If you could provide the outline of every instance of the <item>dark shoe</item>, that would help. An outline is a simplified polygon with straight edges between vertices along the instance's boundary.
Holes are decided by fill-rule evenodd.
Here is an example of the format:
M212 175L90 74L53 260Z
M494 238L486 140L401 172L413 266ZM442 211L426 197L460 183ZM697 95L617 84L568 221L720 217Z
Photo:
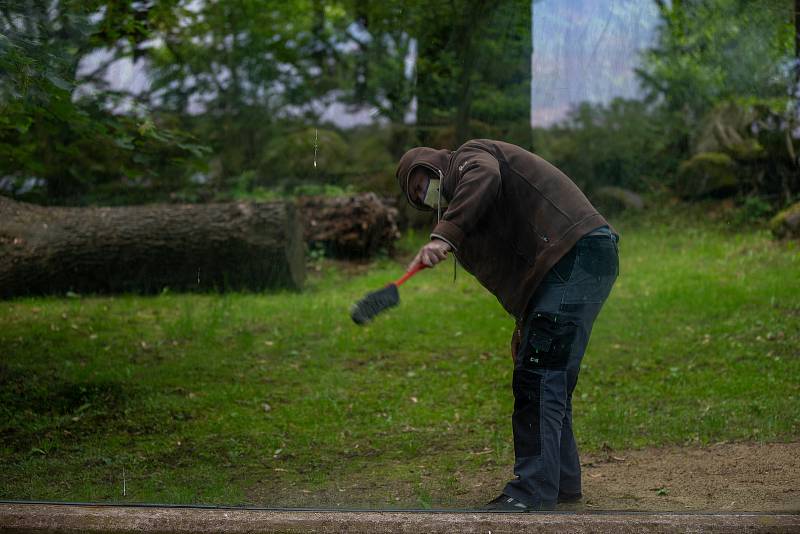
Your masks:
M582 493L572 494L563 493L559 492L557 500L558 504L567 503L574 503L579 502L582 498Z
M503 511L524 512L536 510L534 508L527 505L516 499L505 494L502 494L485 505L484 510L491 511Z

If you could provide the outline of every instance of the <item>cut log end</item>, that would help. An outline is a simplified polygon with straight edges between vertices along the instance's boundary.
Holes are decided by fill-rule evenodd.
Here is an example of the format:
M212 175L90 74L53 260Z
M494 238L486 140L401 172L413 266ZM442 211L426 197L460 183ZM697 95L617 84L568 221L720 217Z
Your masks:
M397 220L398 210L373 193L361 193L352 195L335 197L315 196L301 197L296 201L306 223L304 230L305 240L310 246L321 247L327 255L340 258L371 258L381 249L391 252L395 241L399 238Z

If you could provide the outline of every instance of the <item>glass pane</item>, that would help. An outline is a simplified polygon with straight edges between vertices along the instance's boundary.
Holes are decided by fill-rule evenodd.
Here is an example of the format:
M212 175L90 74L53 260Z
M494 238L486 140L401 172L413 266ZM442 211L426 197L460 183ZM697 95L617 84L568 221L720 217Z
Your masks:
M561 510L796 511L800 321L798 267L797 12L790 0L347 1L193 0L86 2L0 1L0 490L1 499L383 509L480 509L504 492L526 507ZM436 264L391 287L416 260ZM415 146L434 149L405 157Z

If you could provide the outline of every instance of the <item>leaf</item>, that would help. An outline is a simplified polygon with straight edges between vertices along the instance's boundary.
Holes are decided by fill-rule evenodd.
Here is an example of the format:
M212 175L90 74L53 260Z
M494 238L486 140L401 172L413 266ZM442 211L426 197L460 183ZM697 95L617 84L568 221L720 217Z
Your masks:
M114 144L120 148L127 150L133 150L135 147L133 143L133 138L129 136L121 136L114 139Z
M144 136L150 133L155 129L155 126L151 119L147 119L139 125L138 130L139 134Z
M15 121L14 127L19 133L24 134L28 131L34 120L30 117L21 117L17 116Z
M55 74L51 73L46 73L46 79L52 84L60 89L67 91L72 91L73 85Z

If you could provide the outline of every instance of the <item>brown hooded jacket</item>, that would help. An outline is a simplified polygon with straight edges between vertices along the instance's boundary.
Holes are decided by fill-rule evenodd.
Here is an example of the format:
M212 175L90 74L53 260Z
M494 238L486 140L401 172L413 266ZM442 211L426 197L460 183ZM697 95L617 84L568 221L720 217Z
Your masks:
M460 264L496 297L505 309L518 320L522 319L527 303L550 268L583 236L595 229L608 224L579 189L567 176L545 160L513 144L485 139L467 141L455 152L422 147L410 150L401 158L396 173L398 183L412 205L418 209L427 209L408 195L408 178L412 168L422 165L441 177L441 194L448 204L430 236L450 243Z

